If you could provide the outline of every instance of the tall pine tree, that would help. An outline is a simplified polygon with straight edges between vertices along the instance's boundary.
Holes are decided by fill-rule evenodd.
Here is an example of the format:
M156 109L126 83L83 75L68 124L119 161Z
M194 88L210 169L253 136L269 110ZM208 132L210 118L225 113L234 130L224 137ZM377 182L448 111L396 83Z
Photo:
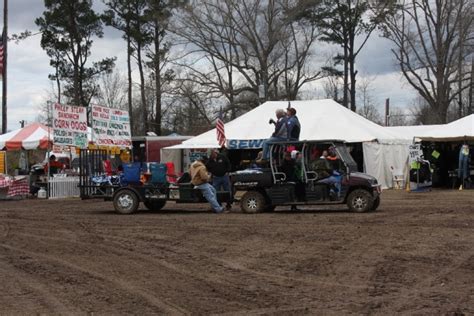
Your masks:
M42 34L41 46L51 58L51 65L55 67L55 73L50 78L64 81L64 95L75 105L88 106L95 91L94 79L100 72L109 72L113 69L115 58L106 58L96 62L90 62L91 49L94 37L103 37L102 21L92 8L92 0L44 0L46 10L41 17L37 18L35 22L39 27Z

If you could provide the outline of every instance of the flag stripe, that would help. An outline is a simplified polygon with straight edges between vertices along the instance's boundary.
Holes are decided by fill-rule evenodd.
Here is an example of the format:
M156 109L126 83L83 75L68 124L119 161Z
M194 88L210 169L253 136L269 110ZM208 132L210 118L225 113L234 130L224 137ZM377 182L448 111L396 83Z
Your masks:
M222 111L220 111L219 115L216 121L216 127L217 139L219 146L223 147L226 143L226 138L225 134L224 123L222 119Z

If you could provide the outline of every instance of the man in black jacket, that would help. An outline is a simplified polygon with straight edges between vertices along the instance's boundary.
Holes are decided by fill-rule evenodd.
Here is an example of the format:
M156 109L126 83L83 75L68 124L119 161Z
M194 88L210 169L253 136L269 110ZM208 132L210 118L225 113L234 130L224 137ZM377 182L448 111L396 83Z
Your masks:
M230 180L228 174L231 170L231 164L228 158L222 153L217 150L212 150L208 163L206 165L207 169L212 175L212 184L217 191L225 191L229 192L230 196L229 200L226 207L227 209L231 209L232 197Z

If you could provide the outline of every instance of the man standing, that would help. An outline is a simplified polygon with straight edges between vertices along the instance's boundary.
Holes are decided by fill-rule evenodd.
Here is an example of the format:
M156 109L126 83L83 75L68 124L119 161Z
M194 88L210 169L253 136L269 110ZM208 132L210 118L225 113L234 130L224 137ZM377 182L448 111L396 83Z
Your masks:
M287 122L288 132L288 137L290 141L298 141L300 133L301 127L298 117L296 115L296 109L292 108L288 108L287 110L288 124Z
M270 119L269 124L275 124L275 129L271 137L263 142L263 160L269 160L270 156L269 148L270 148L269 142L285 141L288 140L288 125L287 127L288 122L287 118L286 113L283 109L277 109L276 112L277 121L276 122L272 119Z
M231 201L231 195L232 197L230 181L228 173L231 171L231 164L228 158L223 154L214 149L211 153L210 159L206 165L207 169L212 175L212 184L216 191L224 191L229 192L230 195L226 207L228 210L232 208Z
M211 185L209 183L210 176L209 175L205 165L208 161L207 156L203 156L191 164L190 168L191 182L194 186L200 189L202 193L205 198L211 205L212 209L214 213L220 213L224 211L224 209L218 202L215 188Z

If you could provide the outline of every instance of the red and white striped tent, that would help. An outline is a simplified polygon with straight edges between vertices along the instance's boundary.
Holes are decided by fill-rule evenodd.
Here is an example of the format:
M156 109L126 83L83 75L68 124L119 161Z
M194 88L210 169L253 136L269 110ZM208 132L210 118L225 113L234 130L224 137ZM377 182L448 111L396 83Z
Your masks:
M38 123L32 123L25 127L2 135L0 135L0 150L21 150L48 149L48 127L42 124Z

